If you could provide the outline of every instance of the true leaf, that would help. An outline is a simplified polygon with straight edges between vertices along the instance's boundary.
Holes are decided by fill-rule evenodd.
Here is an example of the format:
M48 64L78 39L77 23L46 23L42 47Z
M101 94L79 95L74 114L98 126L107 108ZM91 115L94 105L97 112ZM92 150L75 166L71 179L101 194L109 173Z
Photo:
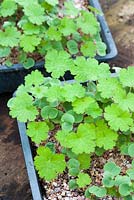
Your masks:
M126 131L130 129L130 125L131 126L133 125L133 121L131 117L131 115L128 111L124 111L116 104L112 104L111 106L107 106L105 109L104 118L105 116L105 118L108 122L108 123L113 130L118 131L116 130Z
M0 39L1 37L0 41L0 45L7 47L14 47L18 45L20 38L20 33L17 29L16 27L12 27L8 26L9 27L6 27L4 31L0 30Z
M48 136L49 127L48 126L46 123L47 122L29 122L27 126L27 132L26 132L28 136L30 136L32 140L33 141L38 144L43 140L46 140Z
M31 5L30 3L25 6L24 7L24 12L26 16L28 16L30 22L34 24L40 25L45 21L44 14L44 9L39 3L33 2Z
M76 181L79 187L85 187L85 186L90 184L91 183L91 179L88 174L84 173L79 173L78 177Z
M2 15L4 17L10 16L14 14L17 8L17 6L15 2L13 1L15 0L3 0L3 1L0 6L0 15Z
M13 98L9 100L8 105L10 109L10 114L13 118L17 118L20 122L24 122L31 121L35 120L37 115L38 115L38 112L35 106L33 106L33 98L29 95L26 93L22 93L24 94L20 94L20 95Z
M65 159L64 155L62 154L56 154L52 153L50 149L47 147L42 147L42 146L38 148L36 157L34 159L34 163L37 170L41 178L45 178L45 180L49 181L57 177L58 174L63 172L64 171L66 166Z
M32 52L36 49L34 48L39 45L41 40L41 38L40 38L35 35L25 35L23 34L20 39L20 47L22 47L25 52Z
M73 133L73 132L66 136L67 137L67 141L68 141L66 145L66 147L72 148L72 151L76 154L85 153L89 153L94 151L95 145L95 141L94 143L95 137L95 132L94 127L93 125L85 124L80 124L78 128L77 133Z
M129 67L126 69L121 69L119 74L119 78L124 87L134 87L134 67Z
M59 51L59 52L55 50L52 50L50 51L46 54L45 60L46 60L45 66L48 72L51 72L53 77L55 78L59 78L59 77L64 75L65 71L69 70L70 68L71 66L72 68L73 62L70 58L70 56L67 52L63 51Z

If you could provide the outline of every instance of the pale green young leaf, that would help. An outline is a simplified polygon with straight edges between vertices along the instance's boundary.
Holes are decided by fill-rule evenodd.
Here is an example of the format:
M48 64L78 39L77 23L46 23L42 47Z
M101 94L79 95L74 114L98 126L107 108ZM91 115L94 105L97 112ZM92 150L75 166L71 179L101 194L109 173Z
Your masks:
M34 163L36 168L38 172L40 177L43 178L48 181L55 179L59 173L62 173L65 169L66 165L65 160L65 156L62 154L55 154L47 147L39 147L37 151L37 154L34 160Z
M98 147L102 147L106 150L111 149L116 145L117 137L118 139L118 134L114 131L110 129L109 128L105 122L103 121L105 120L99 120L96 124L96 144Z
M59 25L59 29L61 33L65 36L68 36L75 33L77 30L76 24L75 24L74 20L70 18L65 17L61 19L61 24Z
M126 69L121 69L119 73L119 78L121 82L124 87L134 87L134 67L129 67Z
M13 98L9 100L8 104L10 109L10 114L13 118L17 118L18 121L23 122L31 121L35 120L37 115L38 115L38 111L34 105L33 104L33 98L29 95L27 93L24 93L20 94L20 95Z
M85 173L79 173L78 178L76 180L77 183L80 188L82 187L86 187L85 186L90 184L92 180L91 179L89 175Z
M69 70L72 67L73 63L72 59L71 59L69 54L65 51L59 51L59 52L55 50L50 50L52 51L48 51L45 58L45 66L48 72L51 72L53 77L55 78L59 78L59 77L64 75L65 71Z
M98 61L93 58L87 59L82 56L80 56L75 59L77 60L74 60L74 66L70 67L72 68L70 69L72 74L75 75L75 79L81 82L84 82L89 80L91 81L95 81L102 78L106 78L110 76L109 65L105 63L103 63L99 64Z
M72 148L72 151L76 154L86 153L90 153L94 151L95 145L95 127L92 125L86 124L87 123L83 124L80 124L78 128L77 133L73 133L73 132L71 133L67 136L68 142L66 147Z
M99 82L97 86L98 91L101 92L101 96L104 98L109 98L113 97L116 93L120 92L120 91L122 87L118 80L119 79L117 79L114 77L108 77L110 78L103 79L99 79Z
M72 133L67 131L68 130L60 130L62 131L58 131L56 134L56 139L60 142L61 146L66 147L68 147L68 136Z
M93 14L94 13L88 12L90 11L83 10L82 12L81 10L81 14L77 19L77 27L82 30L83 33L88 34L94 35L98 32L99 28L99 26L98 22L96 18Z
M91 97L85 97L77 99L72 103L73 109L77 114L82 114L86 112L87 110L88 112L88 109L90 106L91 105L96 101Z
M44 13L44 9L45 8L41 7L42 6L38 3L35 2L31 4L30 3L25 6L24 7L24 12L26 16L28 16L29 21L34 24L41 25L45 20Z
M126 173L128 174L129 178L129 179L134 180L134 168L131 168L127 170Z
M88 41L82 44L80 49L83 55L87 57L94 57L96 55L96 51L97 49L95 43L92 41Z
M117 102L118 104L121 109L129 111L129 110L133 112L134 112L134 94L130 92L127 94L126 94L125 90L117 90L114 96L113 97L113 98L116 104Z
M81 84L77 83L70 84L66 83L65 83L62 91L62 95L65 99L66 101L71 102L75 101L77 98L81 98L84 97L85 93L85 89Z
M32 70L31 74L28 74L25 78L25 86L31 87L32 86L38 86L44 83L45 80L41 72L37 70L33 71Z
M29 87L29 90L28 90L32 95L33 96L38 99L42 99L46 94L48 89L49 88L43 85L35 85L37 86Z
M42 141L47 139L48 135L49 128L47 124L45 123L47 122L29 122L27 126L27 130L26 132L29 137L31 137L32 141L38 144Z
M25 35L23 34L20 39L20 47L22 47L25 52L33 52L35 49L40 43L41 42L41 38L37 37L39 36L33 35Z
M65 9L64 10L64 14L70 17L70 16L74 16L75 17L79 14L79 10L75 7L75 5L73 1L65 1L64 3Z
M131 117L131 114L127 111L122 110L117 104L112 104L111 106L107 106L105 109L105 111L104 116L111 128L112 129L116 131L119 130L124 131L128 131L133 124L133 121Z
M24 31L25 35L29 35L38 34L40 33L40 27L29 22L25 23L24 23L22 27L22 28Z
M48 102L54 102L61 101L65 98L62 97L62 87L59 85L60 86L56 85L51 85L53 86L49 87L45 95L47 99Z
M4 17L10 16L14 14L17 8L17 6L15 2L13 1L15 0L3 0L3 1L0 6L0 15Z
M58 28L54 26L50 26L46 32L46 38L47 36L49 40L61 41L62 37L62 36L58 29L56 29Z
M18 31L16 27L12 27L8 26L9 27L6 27L4 31L0 30L0 45L7 47L14 47L18 45L20 39L20 35L21 35L19 31Z

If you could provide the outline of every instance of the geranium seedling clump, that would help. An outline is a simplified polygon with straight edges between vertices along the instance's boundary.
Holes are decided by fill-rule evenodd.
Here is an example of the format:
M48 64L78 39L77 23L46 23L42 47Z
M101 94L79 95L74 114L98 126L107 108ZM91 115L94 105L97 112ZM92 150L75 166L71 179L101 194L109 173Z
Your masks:
M131 168L126 170L126 174L122 174L121 167L113 162L109 162L104 165L104 172L101 185L93 185L93 178L90 173L93 158L100 155L109 150L115 148L124 153L132 160L134 156L134 145L133 141L134 133L134 114L132 101L134 93L134 87L132 79L129 76L130 71L133 72L134 67L128 67L128 69L121 69L119 73L116 77L111 76L110 70L108 64L103 63L99 64L94 58L88 58L80 57L75 60L70 60L66 52L67 57L63 65L70 64L74 77L74 80L70 82L66 81L59 81L59 77L64 75L66 71L66 66L64 69L60 68L60 63L54 63L54 57L50 60L52 68L50 66L49 70L52 74L53 78L44 78L42 74L37 70L25 77L25 83L17 88L16 96L9 100L8 105L12 117L27 123L27 134L38 147L37 154L34 159L35 167L40 177L47 181L52 181L57 178L60 173L68 173L68 183L71 190L75 190L79 188L85 190L85 196L89 199L93 197L102 198L111 195L117 197L122 197L125 199L133 199L134 189L134 167L133 162ZM91 65L92 72L88 74ZM79 67L83 62L83 67ZM54 69L58 65L57 71ZM86 82L83 85L82 81ZM57 53L57 56L61 54ZM78 68L82 70L76 70Z
M2 0L0 7L1 30L0 31L0 58L4 58L3 64L6 64L7 66L11 66L16 63L21 63L26 69L30 68L34 66L36 61L46 60L46 65L45 65L47 72L50 72L53 67L53 74L56 78L63 75L64 71L66 71L69 66L70 58L75 57L80 55L92 58L96 56L96 54L103 56L106 54L106 45L102 40L100 34L101 29L98 21L97 20L96 14L101 13L96 9L92 9L94 8L86 6L78 9L74 1L45 0L43 1L31 0L27 1L15 0ZM52 59L56 59L54 63ZM62 72L58 70L60 67ZM51 58L51 63L50 60L50 56ZM14 53L16 56L15 58Z

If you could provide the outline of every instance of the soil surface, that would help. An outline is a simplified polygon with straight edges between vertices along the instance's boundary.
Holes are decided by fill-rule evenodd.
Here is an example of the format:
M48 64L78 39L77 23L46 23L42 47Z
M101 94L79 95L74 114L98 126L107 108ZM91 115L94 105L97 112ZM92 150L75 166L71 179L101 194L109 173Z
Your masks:
M4 94L0 96L0 150L1 154L0 165L0 177L1 175L0 184L1 187L0 192L0 200L30 200L32 199L26 172L23 155L21 148L16 121L11 119L8 114L8 110L6 104L8 99L11 98L11 94ZM119 54L116 59L110 62L111 66L118 66L125 67L129 65L134 65L134 6L134 0L100 0L104 9L106 18L109 25L112 33L117 45Z
M22 151L20 143L20 140L17 126L16 121L11 119L8 114L8 110L6 105L9 98L11 98L11 94L7 94L5 95L1 95L0 98L0 153L1 157L0 162L0 200L31 200L31 194L28 180Z
M128 65L133 66L134 64L134 1L132 0L100 0L101 3L105 13L106 19L107 21L113 36L117 45L118 51L118 55L116 59L111 62L111 66L127 67Z

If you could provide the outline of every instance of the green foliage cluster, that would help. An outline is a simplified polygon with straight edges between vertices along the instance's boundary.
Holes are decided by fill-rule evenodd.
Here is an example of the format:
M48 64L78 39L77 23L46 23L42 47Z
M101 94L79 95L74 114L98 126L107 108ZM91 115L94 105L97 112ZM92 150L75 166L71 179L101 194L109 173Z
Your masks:
M110 72L108 64L103 63L99 64L94 58L85 58L81 56L74 60L70 59L67 52L57 52L55 49L47 54L47 61L46 65L52 74L52 78L44 78L42 74L37 70L26 76L24 85L19 86L16 92L16 97L11 98L8 103L10 110L10 115L22 122L27 122L27 134L31 140L39 145L34 161L35 165L40 177L48 181L55 179L59 173L62 173L65 169L68 170L70 179L69 183L70 189L83 188L87 188L87 186L92 185L92 177L90 177L86 170L90 168L91 156L95 154L99 156L105 151L117 147L121 151L134 158L134 142L133 144L134 135L134 67L128 67L128 69L121 69L117 76L113 77ZM133 199L134 187L134 165L127 171L125 177L120 174L121 169L113 163L107 163L104 167L104 173L103 184L101 187L97 186L92 186L87 189L85 194L88 198L96 196L100 198L109 194L113 196L122 196L126 199ZM74 76L74 81L70 82L65 81L61 82L58 78L65 75L66 70L70 70ZM59 62L55 59L62 56L65 58L63 63L64 67L62 69ZM59 148L57 149L51 138L52 136L59 145ZM55 53L58 55L56 57L48 55Z
M97 54L101 55L101 56L105 55L106 49L106 45L102 41L100 35L100 26L96 18L95 13L99 13L96 9L84 10L85 9L78 10L75 6L73 1L65 1L63 8L61 10L60 4L58 0L15 0L3 0L0 4L0 17L1 21L0 40L0 57L7 58L5 63L7 66L12 65L11 61L11 53L18 51L19 53L18 58L18 62L22 63L25 68L29 68L34 66L35 62L34 58L32 58L31 54L37 53L44 59L46 59L47 67L47 72L51 71L51 67L56 67L57 64L60 69L62 66L63 72L66 70L67 65L70 66L69 58L73 56L82 55L92 58ZM51 66L53 60L49 61L51 56L55 59L54 66ZM65 58L66 62L64 63L60 61ZM56 71L52 73L54 73L58 76Z
M133 200L134 198L134 161L133 161L130 168L127 170L125 175L121 175L121 168L118 166L113 162L109 162L104 165L104 176L102 180L102 182L103 186L99 187L100 186L92 186L88 188L87 189L85 193L86 197L88 198L92 198L92 196L101 197L106 197L106 195L110 195L119 199L122 197L125 200Z

